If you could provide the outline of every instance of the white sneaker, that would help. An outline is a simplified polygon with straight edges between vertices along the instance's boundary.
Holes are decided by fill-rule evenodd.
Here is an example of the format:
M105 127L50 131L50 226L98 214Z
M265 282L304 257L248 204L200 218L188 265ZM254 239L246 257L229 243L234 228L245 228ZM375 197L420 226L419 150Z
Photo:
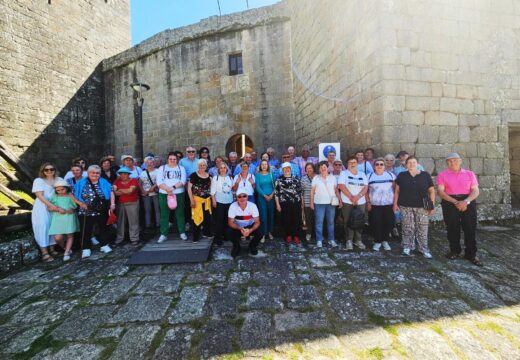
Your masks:
M423 252L423 254L424 258L429 259L433 258L432 257L432 254L428 251L427 251Z
M261 237L263 238L260 239L260 243L263 243L261 244L265 243L265 235Z
M353 242L352 240L348 240L346 244L346 250L351 250L349 251L353 250Z
M72 251L68 251L70 252L64 254L63 259L64 263L66 261L69 261L71 259Z
M334 248L338 246L338 245L335 240L329 240L328 242L330 246Z
M383 241L382 243L384 250L389 251L391 250L391 248L388 242L387 241Z
M379 251L381 247L381 243L374 243L373 247L372 248L373 251Z
M91 250L89 249L84 249L82 252L82 258L87 258L91 256Z
M91 240L91 244L95 246L99 245L99 242L96 237L91 237L90 242Z
M322 248L323 246L322 241L317 241L316 246L318 248Z
M407 256L411 256L411 250L408 248L404 248L402 252L403 255Z
M360 249L362 250L366 249L366 247L362 242L361 240L357 240L354 244L356 246Z
M160 235L159 240L158 238L157 243L162 243L167 240L167 236L165 235Z
M181 233L183 234L180 234L180 238L184 241L187 241L188 239L187 235L185 233Z
M100 249L103 253L107 254L111 252L112 252L112 250L109 245L104 245L106 246L102 246Z
M306 234L306 241L310 241L311 239L311 234Z

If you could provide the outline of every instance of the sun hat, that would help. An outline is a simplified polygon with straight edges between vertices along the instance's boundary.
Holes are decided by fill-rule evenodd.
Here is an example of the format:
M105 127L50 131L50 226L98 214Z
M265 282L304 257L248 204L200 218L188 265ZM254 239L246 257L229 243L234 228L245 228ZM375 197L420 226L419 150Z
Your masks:
M117 172L119 174L126 173L131 174L132 172L131 170L124 166L120 168Z
M61 180L57 180L54 184L53 186L54 188L61 187L70 187L70 184L66 183L68 182L62 179L59 179Z
M249 195L248 194L244 188L239 188L237 192L236 193L237 196L243 194Z
M129 158L133 160L135 160L132 155L122 155L121 157L121 161L125 161L124 160Z
M448 153L446 157L446 160L453 159L461 159L460 155L458 153L454 152L452 153Z
M291 164L288 162L284 162L281 167L282 169L286 167L291 167Z

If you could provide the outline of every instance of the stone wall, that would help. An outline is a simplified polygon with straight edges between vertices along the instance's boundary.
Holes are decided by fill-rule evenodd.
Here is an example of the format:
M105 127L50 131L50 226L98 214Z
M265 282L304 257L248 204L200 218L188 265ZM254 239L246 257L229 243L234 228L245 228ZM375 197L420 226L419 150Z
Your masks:
M513 126L509 128L509 160L510 164L511 184L511 205L516 208L520 208L520 126Z
M94 0L54 1L50 4L46 1L20 0L0 2L0 66L0 120L1 126L0 139L9 145L10 149L35 171L43 161L55 161L63 174L69 168L71 159L80 153L92 161L97 161L102 154L105 133L104 122L104 96L103 79L100 64L101 60L122 51L130 46L129 1L100 1Z
M381 139L383 101L380 95L379 85L382 75L377 66L379 58L380 45L386 34L378 32L378 20L376 16L380 2L375 0L359 1L330 0L326 1L301 0L289 0L289 5L291 13L292 47L296 136L298 146L307 145L316 148L319 142L341 142L343 158L356 149L379 144Z
M144 94L143 120L144 124L144 151L163 154L176 149L184 150L185 146L208 146L212 155L224 154L227 140L234 135L243 133L251 138L255 149L261 151L271 144L279 150L294 143L294 122L292 96L290 25L283 6L277 5L219 17L213 17L193 25L163 32L127 51L104 61L107 119L112 129L112 141L111 148L116 154L127 153L136 153L134 118L135 95L129 85L136 80L148 84L152 89ZM244 75L229 76L228 54L242 51Z

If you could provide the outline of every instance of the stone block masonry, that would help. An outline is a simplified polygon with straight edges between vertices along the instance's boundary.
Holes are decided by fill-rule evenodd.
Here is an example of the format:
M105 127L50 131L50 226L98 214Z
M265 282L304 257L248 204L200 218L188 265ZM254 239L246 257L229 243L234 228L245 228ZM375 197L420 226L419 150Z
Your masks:
M69 169L71 159L80 153L93 162L97 162L102 154L105 140L104 117L104 96L103 77L99 64L103 59L122 51L130 46L130 27L129 0L109 1L84 0L70 1L43 1L22 0L0 2L0 58L0 125L0 139L9 145L10 149L33 169L34 173L43 161L56 162L62 174Z

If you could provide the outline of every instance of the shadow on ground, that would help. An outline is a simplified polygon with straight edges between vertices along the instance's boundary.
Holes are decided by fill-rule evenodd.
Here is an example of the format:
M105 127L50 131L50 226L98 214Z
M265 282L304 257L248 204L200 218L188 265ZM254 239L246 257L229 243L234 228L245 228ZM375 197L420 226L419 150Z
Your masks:
M305 251L289 252L278 239L264 245L265 257L249 258L246 254L237 260L226 260L227 248L214 250L214 259L202 264L157 265L130 267L125 263L135 249L124 245L108 255L97 255L88 260L36 266L0 279L0 351L2 358L72 359L185 359L189 358L262 359L381 359L385 358L400 359L520 359L520 269L518 257L520 250L519 225L481 227L478 233L481 257L486 265L481 269L464 260L447 261L442 255L448 250L443 230L432 230L430 243L435 259L427 260L418 255L411 258L401 257L398 242L391 243L393 250L388 252L357 251L351 252L327 248L318 249L310 244Z

